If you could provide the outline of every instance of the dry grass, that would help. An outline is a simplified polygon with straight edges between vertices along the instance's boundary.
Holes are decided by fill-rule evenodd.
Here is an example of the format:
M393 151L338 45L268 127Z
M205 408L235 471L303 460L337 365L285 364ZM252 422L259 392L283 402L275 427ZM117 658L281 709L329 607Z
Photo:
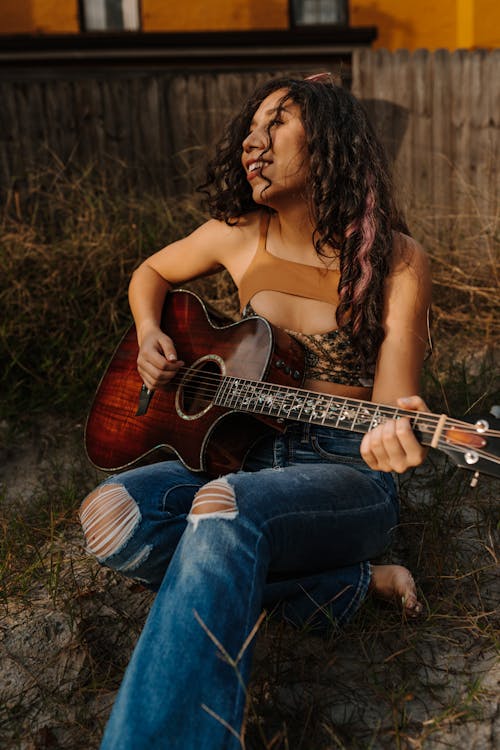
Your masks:
M31 192L20 199L17 193L10 194L0 221L2 231L0 301L5 313L0 324L0 343L4 365L1 372L0 389L10 395L1 406L8 414L16 412L21 403L32 409L46 408L48 399L51 410L78 410L89 397L110 354L130 320L126 290L132 270L147 255L200 223L202 214L191 201L167 203L161 197L112 194L92 173L77 179L68 179L63 171L54 175L48 187L46 176L40 176L40 186L33 184Z
M0 745L24 750L96 748L108 711L152 598L139 587L97 567L85 554L74 511L85 492L99 479L82 457L81 432L87 404L108 356L129 322L125 291L132 269L143 256L192 228L203 216L195 203L181 199L167 203L159 196L112 196L92 173L69 180L63 171L53 175L50 188L34 188L23 200L12 192L0 218L2 229L0 296L3 311L0 332L3 362L0 451L13 482L6 477L2 502L0 570L3 582L0 625ZM467 478L439 454L433 454L425 467L401 479L403 523L390 558L410 565L418 582L426 613L419 622L406 622L396 608L370 600L346 630L323 639L268 619L261 626L250 693L246 738L247 750L364 750L382 748L417 750L451 747L495 747L495 656L499 648L496 534L498 530L497 485L484 477L476 489L469 488ZM445 234L418 209L410 218L415 234L430 253L435 285L434 355L426 365L425 394L434 411L448 410L456 416L488 407L499 397L494 348L498 341L497 290L498 227L491 217L482 225L454 216L452 233ZM203 283L200 291L230 309L233 297L226 277ZM46 413L67 415L53 420Z

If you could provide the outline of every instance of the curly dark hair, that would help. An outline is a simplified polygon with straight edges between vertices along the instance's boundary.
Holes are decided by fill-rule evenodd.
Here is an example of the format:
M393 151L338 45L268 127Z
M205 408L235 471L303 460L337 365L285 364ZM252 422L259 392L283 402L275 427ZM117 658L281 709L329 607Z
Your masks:
M310 166L307 182L309 209L315 226L312 238L317 254L324 257L326 247L337 251L340 265L339 303L336 315L338 327L350 325L353 342L366 364L373 364L384 335L381 323L384 297L384 282L389 272L393 248L392 229L409 233L403 217L395 205L392 182L385 153L359 101L344 88L335 84L329 75L302 80L283 78L271 79L256 90L227 128L208 167L206 182L200 188L207 196L211 216L231 224L237 223L239 217L256 210L271 210L255 203L241 161L242 142L247 135L255 112L266 97L279 89L287 90L279 106L291 101L299 106L306 136Z

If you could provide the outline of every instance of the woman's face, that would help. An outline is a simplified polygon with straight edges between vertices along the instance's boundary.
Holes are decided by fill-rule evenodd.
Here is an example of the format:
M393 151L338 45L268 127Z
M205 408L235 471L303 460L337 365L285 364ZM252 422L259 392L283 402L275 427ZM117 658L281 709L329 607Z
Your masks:
M286 101L280 107L280 103L287 92L286 89L279 89L268 96L261 104L254 114L248 134L242 144L242 163L252 190L254 202L278 208L298 199L304 200L306 183L309 167L309 160L306 143L306 137L299 106L291 101Z

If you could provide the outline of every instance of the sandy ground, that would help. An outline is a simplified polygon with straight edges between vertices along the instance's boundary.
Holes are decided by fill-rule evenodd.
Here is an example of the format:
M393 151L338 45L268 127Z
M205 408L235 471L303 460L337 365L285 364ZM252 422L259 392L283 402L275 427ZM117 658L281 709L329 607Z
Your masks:
M494 540L490 538L483 507L491 502L491 484L486 483L488 498L465 509L458 526L450 531L462 547L463 569L453 576L445 569L436 571L447 605L438 598L439 588L432 576L415 574L424 595L425 613L417 623L405 622L395 606L369 601L346 631L323 638L292 630L281 623L266 620L258 636L247 723L246 747L290 750L373 749L384 748L486 750L500 749L500 666L494 644L498 644L498 578L492 562ZM80 531L71 517L39 550L45 572L18 597L3 601L0 619L0 747L26 750L96 748L120 679L153 597L138 586L98 567L84 552ZM78 495L97 482L98 474L88 465L82 449L82 424L51 419L14 431L2 422L2 517L17 515L28 518L33 503L48 489L69 482L76 511ZM424 498L428 470L411 491ZM404 558L404 537L393 554ZM416 523L408 506L406 523ZM443 539L443 557L449 540Z

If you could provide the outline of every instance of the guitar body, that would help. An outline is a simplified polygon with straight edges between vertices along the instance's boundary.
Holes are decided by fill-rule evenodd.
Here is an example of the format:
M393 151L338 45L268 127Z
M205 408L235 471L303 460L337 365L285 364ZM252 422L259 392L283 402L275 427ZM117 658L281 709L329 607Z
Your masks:
M256 440L271 428L280 429L279 421L264 415L247 415L212 403L220 375L270 382L285 386L300 386L304 377L304 355L301 345L260 317L249 318L236 323L224 324L210 316L204 303L192 292L176 289L167 295L160 325L174 342L179 359L185 362L185 367L168 385L154 391L146 412L141 416L136 416L142 384L136 365L138 352L135 326L131 327L120 343L100 383L90 411L85 430L85 444L88 457L97 468L107 471L122 470L140 462L156 461L177 455L189 469L217 476L237 469Z
M305 374L304 351L294 338L257 315L236 323L221 322L220 315L211 316L203 303L192 291L176 290L167 294L160 327L173 338L179 358L185 364L168 385L150 393L143 386L136 368L138 348L134 326L128 331L119 345L99 386L87 421L85 439L88 457L96 467L110 472L125 469L139 462L153 462L177 455L189 469L219 476L240 468L253 444L271 428L279 431L290 420L364 433L389 419L407 418L421 443L446 452L456 464L474 473L473 485L481 472L499 477L500 434L497 419L490 414L471 423L428 412L416 412L385 405L300 388Z

